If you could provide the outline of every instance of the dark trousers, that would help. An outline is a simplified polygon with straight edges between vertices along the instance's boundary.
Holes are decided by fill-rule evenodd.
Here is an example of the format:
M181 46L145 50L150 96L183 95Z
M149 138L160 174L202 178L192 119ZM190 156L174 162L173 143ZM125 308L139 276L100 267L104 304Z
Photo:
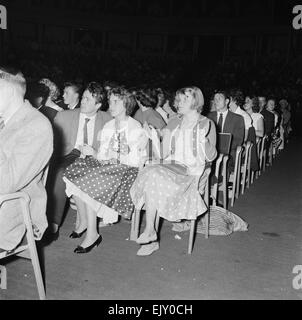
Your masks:
M49 177L47 181L47 191L48 195L47 210L47 215L49 223L54 223L60 225L62 222L67 198L65 192L66 185L63 179L63 174L66 168L76 160L80 155L80 150L74 149L69 154L58 160L52 161L50 168Z

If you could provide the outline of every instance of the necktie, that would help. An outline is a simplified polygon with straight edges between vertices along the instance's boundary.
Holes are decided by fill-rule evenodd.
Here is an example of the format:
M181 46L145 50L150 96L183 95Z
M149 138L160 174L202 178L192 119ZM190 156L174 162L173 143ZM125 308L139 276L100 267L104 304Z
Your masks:
M218 132L222 132L223 119L223 115L224 114L220 113L218 123Z
M4 121L2 117L0 117L0 130L2 130L5 126L5 125Z
M86 145L88 144L88 131L87 127L88 123L90 120L91 119L87 118L86 117L84 125L84 129L82 130L84 130L83 139L83 144Z

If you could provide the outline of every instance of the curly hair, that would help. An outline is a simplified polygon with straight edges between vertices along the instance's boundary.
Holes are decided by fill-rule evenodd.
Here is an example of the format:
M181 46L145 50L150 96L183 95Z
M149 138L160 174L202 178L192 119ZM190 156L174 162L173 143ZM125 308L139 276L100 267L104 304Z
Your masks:
M188 92L192 94L194 101L191 107L192 109L196 109L199 113L203 111L204 101L204 97L202 92L200 88L193 86L189 86L191 87L185 87L180 89L176 91L175 100L175 104L178 109L179 97L181 95L185 95L186 92Z
M100 103L103 104L105 100L106 96L106 92L101 84L97 82L90 82L87 86L85 90L88 90L95 99L96 103Z
M123 101L125 109L126 109L126 114L127 116L131 115L136 105L135 99L132 93L124 87L123 86L119 86L111 89L108 93L108 100L109 100L111 95L114 95L118 97Z
M39 84L42 84L46 86L49 90L49 96L52 101L56 101L59 98L60 94L60 90L56 84L47 78L44 78L39 81Z
M156 97L156 93L154 90L147 88L142 88L135 91L135 98L138 103L147 108L155 108L157 103Z

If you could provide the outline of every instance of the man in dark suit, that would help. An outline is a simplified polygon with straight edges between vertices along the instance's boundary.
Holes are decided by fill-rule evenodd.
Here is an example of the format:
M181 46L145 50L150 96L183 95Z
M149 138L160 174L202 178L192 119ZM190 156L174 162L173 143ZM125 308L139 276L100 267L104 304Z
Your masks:
M244 141L245 133L245 126L243 117L228 110L228 105L230 100L227 95L224 91L217 91L214 96L214 104L217 111L211 112L209 113L208 118L214 121L217 125L217 132L226 133L230 133L232 136L231 148L230 153L229 168L231 172L234 167L237 147L242 145Z
M267 101L266 102L266 97L262 96L260 96L258 97L259 101L260 112L263 116L264 118L265 136L266 134L269 138L269 142L274 129L275 123L274 115L271 112L266 109Z
M64 88L63 99L65 105L65 109L70 110L80 108L80 105L82 90L83 89L81 84L76 82L67 82L64 84Z
M62 221L66 201L65 188L65 184L61 178L66 167L72 163L80 156L89 156L95 154L99 148L98 133L102 130L104 126L112 117L107 113L99 110L105 98L105 92L101 85L95 82L91 82L87 87L83 95L79 109L69 110L58 113L54 120L55 142L55 148L54 157L52 163L50 176L53 177L47 181L48 195L49 197L48 218L52 228L51 232L56 233Z

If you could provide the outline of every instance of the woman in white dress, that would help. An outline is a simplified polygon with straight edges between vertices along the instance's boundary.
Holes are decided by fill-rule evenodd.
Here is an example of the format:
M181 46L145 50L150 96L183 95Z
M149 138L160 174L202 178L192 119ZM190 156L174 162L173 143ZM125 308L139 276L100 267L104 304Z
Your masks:
M146 227L144 231L137 240L137 243L143 245L136 254L140 256L149 255L160 247L157 239L157 230L155 230L155 219L157 215L171 221L190 220L194 219L206 212L207 208L198 190L198 185L200 176L209 172L210 168L210 163L215 160L217 154L216 147L216 135L215 124L210 120L200 114L204 104L204 100L203 95L200 89L196 87L187 87L177 91L176 96L178 107L179 116L169 121L164 133L163 140L163 160L161 164L155 164L147 165L138 175L130 191L133 202L136 208L141 208L145 203L146 211Z
M256 95L250 94L248 95L247 95L245 99L244 110L251 116L252 120L252 124L255 129L257 139L264 137L264 119L261 113L259 113L260 110L258 98Z
M90 157L83 158L79 158L66 169L63 179L66 183L66 192L68 196L73 196L78 209L79 219L79 225L74 238L78 238L87 231L85 238L80 245L75 249L74 253L87 253L100 244L102 237L97 231L96 222L98 216L103 218L104 223L113 223L117 221L119 214L127 218L131 217L133 206L130 195L130 188L136 177L142 160L146 155L146 145L148 140L144 131L140 123L129 116L133 109L134 103L134 99L130 93L125 89L120 87L112 89L109 94L109 110L114 119L106 123L104 127L99 133L100 141L100 149L98 153Z

